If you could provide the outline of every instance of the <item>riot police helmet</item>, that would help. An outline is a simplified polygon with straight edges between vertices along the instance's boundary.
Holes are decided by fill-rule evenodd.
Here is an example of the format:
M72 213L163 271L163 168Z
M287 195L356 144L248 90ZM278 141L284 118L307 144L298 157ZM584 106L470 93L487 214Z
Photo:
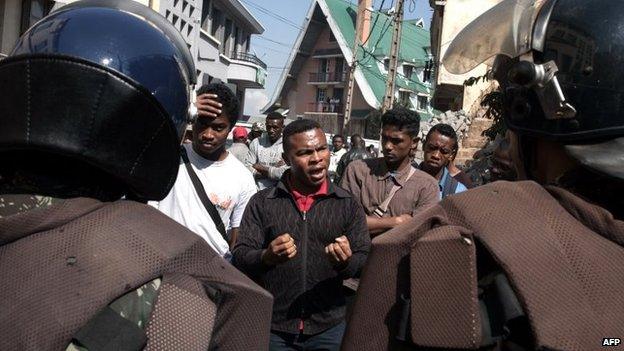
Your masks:
M493 65L493 72L504 92L505 122L518 135L549 139L563 144L567 152L584 166L615 178L624 180L624 86L624 2L607 0L505 0L482 15L461 31L450 45L443 60L444 66L450 73L465 74L484 62Z
M58 157L74 167L84 165L101 172L124 188L122 192L137 198L155 200L164 198L174 183L179 165L179 144L189 119L190 94L196 81L195 67L187 45L179 31L160 14L137 2L121 0L83 0L62 7L35 24L21 37L10 55L0 63L0 105L2 125L0 129L0 156L22 153L34 163L43 158Z

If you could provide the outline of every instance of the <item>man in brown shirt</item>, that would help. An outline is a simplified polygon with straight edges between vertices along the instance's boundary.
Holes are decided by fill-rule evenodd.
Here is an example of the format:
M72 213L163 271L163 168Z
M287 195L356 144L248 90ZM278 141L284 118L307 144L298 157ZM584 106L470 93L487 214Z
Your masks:
M425 206L437 203L439 199L439 189L436 180L429 175L411 166L410 154L414 152L419 142L418 134L420 125L420 117L416 112L400 107L387 111L382 117L381 146L384 157L372 159L354 161L347 168L341 182L341 186L352 193L365 209L369 231L373 235L380 234L406 221ZM387 198L394 186L400 187L391 200L385 212L377 210L377 213L384 213L381 217L374 213Z

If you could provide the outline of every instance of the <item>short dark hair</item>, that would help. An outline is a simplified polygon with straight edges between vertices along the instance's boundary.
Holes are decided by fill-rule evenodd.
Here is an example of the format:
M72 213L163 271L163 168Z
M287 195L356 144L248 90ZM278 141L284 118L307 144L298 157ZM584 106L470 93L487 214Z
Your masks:
M210 84L202 85L196 92L198 96L202 94L213 94L217 95L216 101L222 104L222 113L227 114L231 127L234 127L238 120L240 112L240 102L238 98L229 87L222 83L212 83Z
M456 132L453 128L453 127L447 124L441 123L434 125L429 131L426 136L425 141L427 141L430 136L433 132L437 132L442 135L454 140L455 144L454 142L453 152L457 152L459 147L458 144L458 137Z
M270 112L266 117L266 119L273 120L284 120L285 118L281 113L274 111L275 112Z
M295 134L301 133L316 129L321 129L320 124L316 121L308 119L301 119L292 122L285 127L282 135L283 147L285 154L289 151L291 146L290 141L290 137Z
M332 141L337 138L341 138L344 141L345 140L343 136L344 135L339 134L335 134L332 138Z
M387 125L396 126L399 130L404 131L413 138L417 137L419 133L420 127L420 117L418 113L410 110L404 107L396 107L384 113L381 119L382 128Z

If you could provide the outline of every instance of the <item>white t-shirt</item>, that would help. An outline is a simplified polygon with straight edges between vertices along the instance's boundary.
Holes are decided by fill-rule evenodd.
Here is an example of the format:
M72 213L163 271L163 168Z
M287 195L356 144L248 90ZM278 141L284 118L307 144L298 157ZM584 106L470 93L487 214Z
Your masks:
M336 151L332 151L330 155L330 164L328 170L330 172L336 172L338 164L342 156L348 152L345 148L341 148L340 150Z
M242 163L229 153L223 161L209 161L197 154L192 148L192 144L184 144L185 148L192 166L203 185L208 196L217 209L227 230L239 227L245 208L250 198L258 191L252 174ZM167 197L159 202L150 202L151 205L200 236L217 252L223 257L230 258L229 246L217 229L195 189L186 168L185 164L181 161L179 168L177 180Z

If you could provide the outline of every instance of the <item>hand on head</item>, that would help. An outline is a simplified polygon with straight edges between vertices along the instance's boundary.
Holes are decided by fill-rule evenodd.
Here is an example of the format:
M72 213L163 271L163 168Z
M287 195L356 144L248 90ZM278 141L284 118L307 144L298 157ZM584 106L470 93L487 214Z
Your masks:
M195 104L198 110L198 117L215 117L219 116L222 112L221 107L222 109L222 104L216 100L217 96L218 95L205 93L197 96L197 99Z

